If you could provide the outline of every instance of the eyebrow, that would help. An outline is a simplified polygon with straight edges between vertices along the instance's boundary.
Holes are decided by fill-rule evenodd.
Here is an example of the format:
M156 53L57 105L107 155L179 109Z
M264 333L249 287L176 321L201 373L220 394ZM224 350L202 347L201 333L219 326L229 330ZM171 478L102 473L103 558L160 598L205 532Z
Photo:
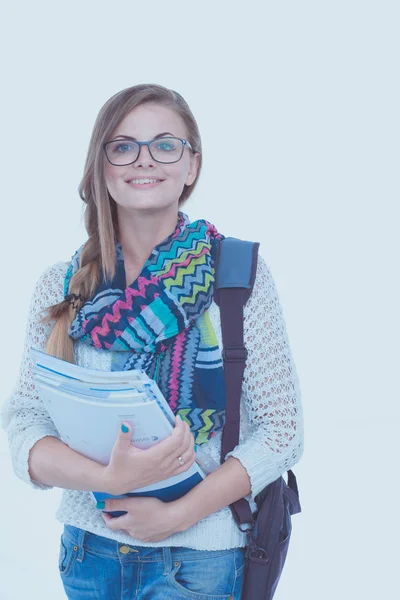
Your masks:
M170 132L164 132L159 134L158 134L152 139L157 139L166 135L170 135L174 137L176 136ZM128 139L132 140L137 141L135 137L132 136L118 135L113 138L114 139L119 138Z

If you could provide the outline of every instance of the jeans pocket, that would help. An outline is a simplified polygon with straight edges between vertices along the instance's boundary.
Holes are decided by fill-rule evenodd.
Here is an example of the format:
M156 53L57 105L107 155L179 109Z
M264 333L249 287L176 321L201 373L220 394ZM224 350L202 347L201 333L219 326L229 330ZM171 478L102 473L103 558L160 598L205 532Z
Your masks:
M234 596L234 591L237 579L235 564L235 554L236 550L230 551L205 551L200 553L204 555L198 559L191 557L181 560L177 560L173 562L173 569L171 573L171 582L180 594L179 597L186 598L193 600L233 600ZM238 565L238 570L242 570L242 566Z
M245 568L246 560L245 558L246 554L246 548L237 548L234 555L235 567L235 571L236 577L240 577L242 574Z
M60 543L58 565L59 571L62 577L69 575L71 571L75 561L77 555L78 547L77 545L70 541L65 540L63 533L60 539Z

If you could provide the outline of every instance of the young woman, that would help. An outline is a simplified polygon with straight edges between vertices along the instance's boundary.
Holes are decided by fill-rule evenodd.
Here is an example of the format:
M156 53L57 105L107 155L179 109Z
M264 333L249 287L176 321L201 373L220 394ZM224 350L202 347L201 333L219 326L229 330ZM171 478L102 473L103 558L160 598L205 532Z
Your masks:
M36 489L64 488L57 519L65 525L60 544L59 569L69 599L240 599L243 580L246 536L237 528L228 505L245 496L255 510L254 496L298 462L303 452L303 424L300 389L277 291L267 263L259 256L254 290L244 309L244 337L248 353L242 395L240 444L228 455L226 461L181 499L167 503L149 497L108 500L96 506L90 491L102 491L118 495L188 470L195 459L195 444L200 444L219 465L225 402L219 308L213 301L214 252L217 240L225 236L206 220L191 221L181 208L196 187L202 164L201 139L195 119L181 94L161 86L142 84L115 93L102 108L95 123L79 193L86 206L84 219L89 238L73 255L70 263L59 262L47 268L38 280L32 299L19 380L4 408L4 424L7 429L15 473ZM52 420L40 402L32 377L32 365L28 353L31 346L82 366L103 370L143 369L156 380L177 417L172 436L146 451L131 446L132 424L123 422L108 465L104 466L77 453L62 442ZM103 511L124 510L127 514L114 519Z

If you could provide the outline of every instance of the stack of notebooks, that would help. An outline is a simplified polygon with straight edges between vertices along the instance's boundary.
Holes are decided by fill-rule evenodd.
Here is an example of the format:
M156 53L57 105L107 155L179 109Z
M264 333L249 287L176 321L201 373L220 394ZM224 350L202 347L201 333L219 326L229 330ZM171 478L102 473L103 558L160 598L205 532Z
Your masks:
M104 465L108 464L113 446L117 438L122 422L127 421L133 425L132 444L138 448L145 449L160 442L171 434L174 427L175 417L156 382L148 377L143 370L119 371L103 371L88 369L54 357L31 347L30 352L34 364L33 375L39 396L50 415L64 443L77 452ZM196 460L185 472L154 484L133 490L120 496L94 491L92 493L96 501L110 497L143 496L151 496L167 502L172 501L182 496L204 479L204 477L218 466L203 450L197 449Z

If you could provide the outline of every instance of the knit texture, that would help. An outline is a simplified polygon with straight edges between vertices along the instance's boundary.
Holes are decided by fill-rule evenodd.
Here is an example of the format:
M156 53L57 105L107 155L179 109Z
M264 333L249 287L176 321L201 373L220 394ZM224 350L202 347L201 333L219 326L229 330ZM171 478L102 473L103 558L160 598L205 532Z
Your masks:
M298 462L304 451L301 395L296 368L290 349L286 326L274 280L264 259L259 256L254 290L244 309L244 339L248 352L242 391L240 434L239 444L227 455L237 458L246 470L251 482L251 492L247 497L253 510L255 509L254 497L267 485L275 480ZM16 475L35 489L47 490L52 487L31 480L28 471L29 452L35 443L46 435L60 437L49 415L39 400L32 376L32 364L29 354L30 346L43 350L53 323L38 323L47 307L62 300L64 279L67 269L67 263L58 262L45 270L39 278L32 296L26 329L24 349L18 378L11 394L5 401L2 411L2 425L7 431L12 462ZM106 527L90 492L63 490L61 501L55 517L60 521L124 543L145 546L181 546L204 550L219 550L246 545L246 537L236 526L228 506L203 519L185 531L173 535L159 542L146 543L136 539L121 531L112 531ZM112 352L92 347L77 340L74 345L76 363L82 366L107 371L111 370ZM220 463L221 435L221 430L202 447L216 461ZM219 347L223 348L219 308L213 301L208 313L217 336Z

